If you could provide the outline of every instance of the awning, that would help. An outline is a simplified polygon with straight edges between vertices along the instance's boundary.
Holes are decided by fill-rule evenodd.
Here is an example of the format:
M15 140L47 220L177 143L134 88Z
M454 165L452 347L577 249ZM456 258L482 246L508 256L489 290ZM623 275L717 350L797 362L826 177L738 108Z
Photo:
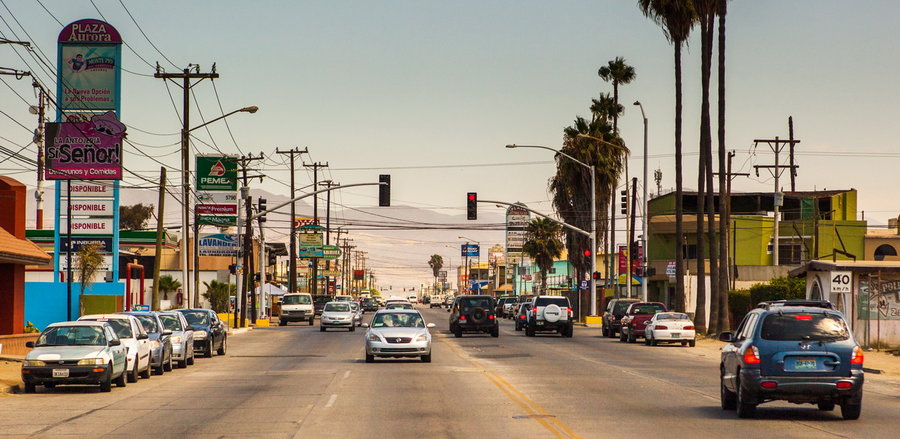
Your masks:
M265 284L262 291L271 296L282 296L288 293L288 292L274 285L270 284ZM258 286L255 290L256 294L261 294L261 290Z
M504 284L499 287L495 289L494 290L494 291L507 292L513 291L513 286L510 284Z
M0 263L7 263L25 265L39 265L51 263L52 258L48 253L40 249L36 244L26 239L19 239L0 227Z

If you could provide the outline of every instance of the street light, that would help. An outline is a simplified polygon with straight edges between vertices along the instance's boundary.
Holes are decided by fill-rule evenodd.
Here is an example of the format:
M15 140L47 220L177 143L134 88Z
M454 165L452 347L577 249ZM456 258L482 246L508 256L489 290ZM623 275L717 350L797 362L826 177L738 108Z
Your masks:
M189 136L191 132L239 112L255 113L260 109L256 106L248 106L223 115L206 122L193 128L188 128L188 123L187 114L184 119L184 123L181 133L182 171L182 238L180 247L180 251L182 256L182 284L184 291L184 296L190 304L190 285L188 271L188 261L187 242L189 238L190 231L188 225L188 219L190 215L189 188L190 171L189 160ZM194 271L200 268L195 266ZM191 304L196 306L196 302Z
M480 246L480 241L469 238L462 236L458 236L458 239L466 239L466 252L465 256L466 262L465 261L467 272L467 283L471 282L471 271L470 266L468 262L468 247L469 241L475 242L479 246L478 257L479 271L480 269L480 253L481 255ZM468 291L468 284L467 289Z
M643 193L643 214L642 229L643 233L642 238L644 257L642 263L644 269L642 275L642 301L648 301L648 281L647 277L648 263L648 226L649 218L647 189L648 183L648 121L642 105L639 101L635 101L633 105L638 106L641 111L643 122Z
M597 249L596 234L596 225L597 227L596 212L595 167L587 164L559 150L550 147L535 145L528 146L511 144L505 146L508 148L533 148L549 150L554 152L573 161L586 168L590 171L591 191L591 225L590 229L591 261L591 272L589 278L590 287L591 307L590 309L591 315L597 315L597 302L596 281L593 274L597 271L596 262L596 253Z

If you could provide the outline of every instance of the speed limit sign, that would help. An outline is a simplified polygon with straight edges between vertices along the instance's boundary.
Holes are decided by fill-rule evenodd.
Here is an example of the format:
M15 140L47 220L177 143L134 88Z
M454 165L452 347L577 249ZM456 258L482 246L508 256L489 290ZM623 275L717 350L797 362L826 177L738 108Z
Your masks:
M831 293L852 293L852 271L830 271L831 287Z

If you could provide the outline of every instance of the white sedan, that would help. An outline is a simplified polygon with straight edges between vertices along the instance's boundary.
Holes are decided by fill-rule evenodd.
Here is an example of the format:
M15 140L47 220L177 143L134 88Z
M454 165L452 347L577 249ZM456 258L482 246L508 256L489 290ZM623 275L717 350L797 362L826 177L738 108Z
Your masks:
M365 346L366 362L371 363L378 357L391 357L395 358L412 357L419 357L422 362L431 362L432 354L432 338L428 329L435 327L433 323L426 324L422 315L417 310L393 309L378 311L373 318L371 324L365 323L361 326L368 329L365 339Z
M645 344L655 346L659 343L666 342L680 343L684 346L689 345L693 348L696 343L695 338L696 336L694 324L686 313L669 312L656 313L646 324L645 333Z

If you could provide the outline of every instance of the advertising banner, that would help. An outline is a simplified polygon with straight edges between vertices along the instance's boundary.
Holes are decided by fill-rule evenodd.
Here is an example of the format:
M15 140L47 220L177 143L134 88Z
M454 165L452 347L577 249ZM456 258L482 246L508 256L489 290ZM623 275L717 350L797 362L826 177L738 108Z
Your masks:
M353 273L353 280L363 280L365 275L364 270L354 270Z
M321 247L324 243L324 238L322 233L298 233L298 239L299 245L304 246L316 246Z
M324 256L323 252L323 248L320 246L306 246L300 245L298 255L301 258L321 258Z
M235 234L209 234L201 237L199 243L199 256L235 256L238 254L239 246L238 236Z
M521 203L515 203L518 205L510 206L506 212L506 249L509 259L510 264L520 263L522 259L522 248L527 238L526 226L531 221L530 212L522 207L526 206Z
M91 122L67 123L46 123L46 133L45 178L50 180L90 179L101 180L120 180L122 176L122 144L125 134L125 125L119 121L112 111L92 117Z
M323 258L327 260L331 260L339 258L342 254L342 250L336 246L323 246L322 248Z
M209 225L222 227L235 226L237 225L237 215L197 215L197 224L202 225Z
M98 271L108 271L112 270L113 260L113 255L104 255L101 263L98 267ZM59 270L67 270L68 266L67 263L68 259L66 254L61 254L59 258ZM78 255L73 253L72 258L73 267L73 271L78 269ZM77 276L75 279L78 280Z
M323 273L324 276L329 277L340 277L341 275L341 271L337 270L325 270Z
M469 245L463 244L461 246L461 256L464 257L468 256L469 257L478 257L480 253L480 246L477 244L467 244Z
M113 200L91 200L93 199L79 200L73 199L71 206L71 214L74 216L113 216L114 214ZM68 204L65 199L65 196L61 201L60 212L68 212Z
M198 215L238 215L237 204L196 204L196 211Z
M196 191L237 191L237 171L236 156L229 156L217 155L213 156L205 155L198 155L196 158Z
M99 252L110 252L112 248L112 236L107 237L71 237L72 245L72 252L78 252L83 246L94 244ZM69 239L62 235L60 247L63 251L68 247Z
M197 196L197 200L199 203L212 204L238 204L238 192L229 192L198 192Z
M73 218L71 221L72 224L71 229L72 234L85 235L112 235L115 231L113 225L113 218ZM60 218L60 229L64 234L68 229L68 222L66 218Z
M61 110L117 110L119 99L119 85L121 81L121 36L113 26L100 20L90 19L82 19L66 25L58 36L58 101Z
M65 193L68 190L66 185L71 185L71 189L72 197L80 199L85 198L114 198L114 188L112 183L70 180L62 182L61 187L61 192Z

